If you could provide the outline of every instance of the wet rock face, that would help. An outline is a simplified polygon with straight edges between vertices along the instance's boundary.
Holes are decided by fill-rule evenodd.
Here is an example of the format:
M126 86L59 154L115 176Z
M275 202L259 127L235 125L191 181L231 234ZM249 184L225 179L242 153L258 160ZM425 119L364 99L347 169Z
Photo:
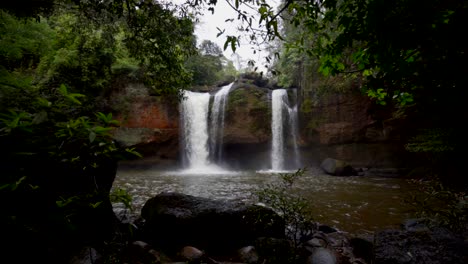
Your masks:
M114 137L117 142L125 147L129 146L136 147L139 152L144 155L150 155L176 159L178 155L179 127L179 114L177 102L172 101L158 96L151 96L147 88L141 84L128 84L110 96L109 103L112 108L117 113L116 118L121 122L120 127L114 130Z
M224 143L229 144L265 143L271 139L271 109L269 97L269 90L265 88L261 88L254 86L237 85L233 87L233 89L229 95L228 102L226 106L226 110L224 134Z
M402 167L406 166L403 161L407 159L401 155L407 155L403 146L405 135L408 125L404 119L393 118L390 108L386 109L375 104L365 95L353 93L343 94L337 93L325 94L316 98L311 95L303 95L299 121L301 128L301 144L307 153L315 151L316 159L323 160L326 156L347 161L353 166L358 167Z
M305 140L321 144L340 144L365 140L366 134L366 129L371 126L375 121L368 112L371 105L370 101L367 97L355 95L332 94L327 96L323 96L311 105L304 105L302 108L304 114L302 115L304 123L305 129L312 130L316 133L309 135ZM371 135L372 140L376 140L379 135Z
M178 105L176 100L171 100L158 96L151 96L147 88L142 84L129 84L120 91L111 95L109 103L114 110L119 114L115 117L121 122L121 126L131 128L171 129L178 129L179 124L178 109Z
M121 122L121 126L115 130L114 137L119 143L125 146L135 146L143 155L161 156L176 160L179 156L179 142L180 138L179 131L179 108L177 102L169 101L157 96L150 96L148 89L141 84L129 84L118 92L112 95L109 103L117 114L116 118ZM270 142L271 136L271 111L269 95L270 89L262 88L247 82L240 82L235 84L228 98L226 109L224 135L224 140L225 145L265 144Z
M148 241L166 248L175 248L186 245L191 245L196 247L219 252L234 250L253 243L257 237L284 237L284 221L274 212L267 208L254 205L247 205L226 201L213 200L176 193L162 193L147 201L142 210L142 218L145 219L144 233Z

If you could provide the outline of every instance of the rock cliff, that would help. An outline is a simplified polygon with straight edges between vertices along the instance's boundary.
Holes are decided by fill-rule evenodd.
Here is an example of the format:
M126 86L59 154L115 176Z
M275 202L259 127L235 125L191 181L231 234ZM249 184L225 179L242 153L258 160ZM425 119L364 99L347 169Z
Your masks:
M354 92L329 93L318 96L314 91L298 91L300 136L299 142L303 166L318 166L323 159L330 157L346 161L353 166L366 167L404 167L405 153L401 142L403 119L393 118L391 112L384 107L376 106L367 96ZM170 160L177 163L179 158L179 109L177 101L151 95L142 84L128 84L110 97L110 103L122 125L115 132L115 139L125 146L135 146L143 155L159 160ZM268 163L271 144L271 89L265 81L261 82L254 78L245 78L235 83L230 93L226 108L224 135L224 150L226 162L236 167L254 168L262 163ZM213 94L220 88L214 87L203 90Z
M401 142L404 119L395 119L390 108L376 105L367 96L351 92L346 93L332 93L318 97L313 95L302 95L302 100L300 120L302 145L306 156L313 160L319 161L329 157L344 160L355 166L368 167L398 167L405 166L403 157L406 153Z
M114 138L122 145L136 147L139 152L146 156L155 156L161 158L177 159L178 155L179 123L179 115L177 102L170 100L164 100L164 98L157 96L151 96L144 85L136 83L130 83L119 91L112 94L110 101L111 106L117 114L116 117L122 125L114 131Z

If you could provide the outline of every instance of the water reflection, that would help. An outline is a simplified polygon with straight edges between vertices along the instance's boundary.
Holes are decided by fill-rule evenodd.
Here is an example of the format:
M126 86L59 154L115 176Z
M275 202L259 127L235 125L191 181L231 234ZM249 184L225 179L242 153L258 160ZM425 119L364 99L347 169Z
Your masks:
M296 181L295 192L299 193L309 201L310 210L313 216L314 220L354 234L371 233L376 230L399 225L403 219L411 217L412 209L403 199L413 190L413 186L401 179L370 177L336 177L325 175L318 169L311 168L307 170L304 176ZM113 188L125 188L133 197L133 205L137 214L148 199L162 192L177 192L214 199L222 199L249 202L256 202L253 192L278 179L278 175L265 172L237 172L209 174L186 174L178 172L167 172L148 169L119 168ZM119 205L115 205L116 210L119 210Z

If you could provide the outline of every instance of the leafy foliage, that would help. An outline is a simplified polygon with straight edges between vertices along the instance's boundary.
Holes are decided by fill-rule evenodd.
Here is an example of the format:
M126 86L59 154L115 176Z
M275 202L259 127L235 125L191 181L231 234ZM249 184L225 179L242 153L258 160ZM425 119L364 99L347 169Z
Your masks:
M419 134L414 137L410 139L409 143L405 146L407 150L411 152L428 153L440 153L453 151L455 148L452 141L451 143L450 140L452 131L447 130L438 128L440 129L428 129L422 130Z
M298 178L304 174L305 169L299 169L293 173L279 173L279 181L269 184L255 193L261 203L263 203L275 210L284 220L287 225L285 232L287 236L293 240L295 248L299 245L300 239L314 228L311 218L307 209L307 201L303 198L293 191L294 185Z
M133 210L132 205L132 198L131 196L126 190L118 188L118 189L113 190L113 191L110 195L110 201L113 203L123 203L126 208L132 210Z
M8 249L16 250L20 244L50 241L49 246L57 248L56 262L67 262L59 256L66 255L77 246L84 244L101 243L112 231L113 215L109 198L115 198L125 203L130 204L130 197L121 192L110 195L109 191L116 171L116 162L120 159L139 154L133 149L120 148L112 138L112 130L118 124L102 103L101 97L109 90L116 73L124 67L133 69L132 73L138 72L138 77L153 89L154 93L177 95L180 89L188 84L190 76L183 66L186 57L194 52L193 37L193 24L189 17L176 16L176 10L159 2L123 0L119 1L36 1L34 6L45 4L33 12L15 12L13 5L1 4L0 17L0 142L2 149L0 160L2 171L0 179L0 196L4 212L0 219L2 224L8 231L4 237L11 242ZM40 221L36 218L47 211L47 220ZM56 244L56 241L68 241L67 245ZM20 20L12 13L23 15Z
M412 180L413 183L417 185L420 193L413 194L408 198L408 202L414 206L417 213L417 217L428 218L433 221L431 224L439 226L443 226L458 232L463 232L467 229L468 213L468 204L466 194L462 192L456 191L446 187L438 179L434 178L429 180Z
M237 75L237 71L233 65L232 61L227 60L222 53L221 48L215 43L205 39L200 45L199 49L197 54L190 57L185 61L185 66L192 76L192 85L213 85L217 82L232 79Z

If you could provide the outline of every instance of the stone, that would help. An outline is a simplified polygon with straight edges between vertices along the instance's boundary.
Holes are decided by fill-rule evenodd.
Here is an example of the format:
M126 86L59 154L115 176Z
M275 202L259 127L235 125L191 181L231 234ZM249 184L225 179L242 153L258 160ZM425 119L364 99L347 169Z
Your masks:
M326 234L331 233L337 232L338 231L334 228L327 225L323 225L323 224L318 226L318 231L320 231Z
M256 251L255 247L251 246L247 246L240 249L238 251L239 258L242 262L250 264L257 263L258 263L259 259L258 253Z
M256 248L260 258L260 263L293 263L294 253L293 255L294 250L290 240L285 239L281 239L269 237L259 237L255 242L255 248Z
M307 245L314 247L324 247L328 244L327 243L325 240L317 238L314 238L306 242L306 246Z
M341 232L333 232L335 233L331 233L327 234L328 243L330 243L327 245L334 247L345 247L349 246L349 242L348 238L345 233Z
M331 158L325 158L327 159L323 160L320 166L322 168L325 173L336 176L348 176L357 175L356 171L349 165L344 161Z
M316 248L312 254L310 256L307 261L307 264L335 264L337 263L337 259L335 255L331 250L324 248Z
M102 258L101 254L98 253L96 249L88 247L85 247L80 251L78 255L74 256L70 261L69 264L93 264L100 260Z
M153 249L149 249L151 250L148 250L148 258L150 258L150 263L160 263L161 259L161 253Z
M142 250L147 250L151 249L151 246L147 243L143 241L133 241L131 245L136 248L140 248Z
M256 238L266 236L280 238L284 237L285 223L272 209L256 205L247 205L230 201L214 200L177 193L161 193L147 201L143 207L141 215L145 220L143 228L143 232L148 242L166 248L182 247L186 245L191 245L211 252L236 250L246 245L252 245Z
M371 263L371 262L373 255L373 242L361 237L354 237L349 240L350 245L353 249L353 255L358 258L364 259L366 262Z
M374 259L374 264L385 264L389 263L396 264L415 264L419 263L432 264L457 264L468 263L468 246L464 241L462 237L453 233L446 229L442 228L437 228L426 232L415 232L393 229L384 230L375 234Z
M180 253L180 256L186 260L191 261L198 260L202 258L204 254L202 251L194 247L188 246L184 246L186 247L183 247Z
M429 221L428 219L418 218L415 218L411 219L407 219L403 222L402 227L404 230L412 232L427 232L429 231L428 222Z
M156 251L157 250L152 249L151 245L143 241L135 241L130 244L125 252L124 259L133 262L138 263L136 262L143 263L159 263L160 261L160 252Z

